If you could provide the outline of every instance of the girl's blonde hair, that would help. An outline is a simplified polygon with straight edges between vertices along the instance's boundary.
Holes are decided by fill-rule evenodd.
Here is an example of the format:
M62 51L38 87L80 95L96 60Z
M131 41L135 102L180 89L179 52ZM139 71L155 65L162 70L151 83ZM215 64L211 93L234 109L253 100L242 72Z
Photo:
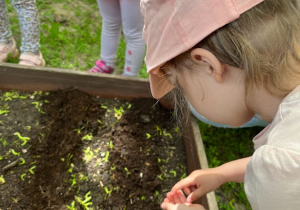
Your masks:
M300 58L296 51L295 47L299 48L300 42L300 17L299 0L266 0L243 14L236 20L217 30L193 47L196 48L200 47L210 51L222 62L241 69L245 71L246 85L247 89L253 85L259 86L263 85L268 90L272 93L278 95L286 95L298 85L300 84ZM172 68L175 72L183 68L190 68L194 65L190 55L191 50L184 53L167 62L164 68ZM292 65L291 61L299 65Z
M285 96L300 84L300 62L299 51L297 55L296 49L300 44L300 0L266 0L244 13L236 20L215 31L197 44L190 50L174 58L166 63L162 68L168 68L172 69L172 75L167 75L173 84L178 84L177 80L180 70L187 69L193 69L194 62L191 58L191 50L195 48L204 48L211 52L222 62L241 69L245 71L245 82L247 91L254 86L263 86L272 94L280 96ZM185 99L181 97L183 90L179 87L172 91L174 99L175 117L180 119L181 123L189 111Z

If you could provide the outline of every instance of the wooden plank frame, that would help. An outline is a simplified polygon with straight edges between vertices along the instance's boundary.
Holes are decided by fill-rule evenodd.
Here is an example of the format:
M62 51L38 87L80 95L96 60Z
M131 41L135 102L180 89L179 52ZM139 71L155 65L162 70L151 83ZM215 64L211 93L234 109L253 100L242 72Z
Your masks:
M141 98L152 98L148 79L125 77L115 75L97 74L80 71L41 67L32 67L22 66L15 64L0 63L0 90L40 91L47 91L70 88L75 88L93 95L97 95L106 98L118 98L122 99ZM194 170L208 168L208 165L205 151L197 122L194 117L190 116L187 125L185 126L183 135L185 143L185 147L187 156L187 172L190 173ZM214 191L200 198L199 201L206 209L213 210L218 210L218 206L216 200Z

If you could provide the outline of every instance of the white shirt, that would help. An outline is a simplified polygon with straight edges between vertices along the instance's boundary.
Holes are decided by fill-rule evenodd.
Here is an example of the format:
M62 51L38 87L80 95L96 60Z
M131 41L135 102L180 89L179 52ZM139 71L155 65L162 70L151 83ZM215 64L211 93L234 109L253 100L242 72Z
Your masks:
M247 167L244 183L246 194L253 210L300 210L300 86L299 86L294 90L284 99L280 105L273 122L254 138L254 146L256 150L253 155L252 158Z

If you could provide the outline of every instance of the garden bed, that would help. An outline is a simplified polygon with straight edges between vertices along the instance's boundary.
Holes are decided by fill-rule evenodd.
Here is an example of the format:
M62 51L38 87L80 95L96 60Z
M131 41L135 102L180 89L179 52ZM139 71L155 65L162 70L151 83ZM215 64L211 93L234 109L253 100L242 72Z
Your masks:
M49 69L21 68L16 65L1 65L0 70L0 88L4 90L12 89L25 90L30 92L9 91L1 93L1 112L0 161L1 177L6 181L0 185L0 209L103 209L160 209L159 205L167 192L179 180L194 169L207 167L207 163L197 124L193 120L181 133L171 120L171 113L161 107L151 97L148 87L148 81L140 79L126 79L113 76L92 76L86 73ZM214 194L210 193L199 201L208 209L216 209Z

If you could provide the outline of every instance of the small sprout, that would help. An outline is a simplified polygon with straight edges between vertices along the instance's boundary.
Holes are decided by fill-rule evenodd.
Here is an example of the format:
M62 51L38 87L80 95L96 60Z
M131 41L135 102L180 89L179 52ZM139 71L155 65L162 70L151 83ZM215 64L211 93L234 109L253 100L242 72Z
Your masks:
M88 207L92 205L92 201L91 203L90 201L92 197L90 196L91 192L90 190L85 196L85 200L82 200L79 196L75 196L75 200L82 206L84 210L88 210L90 208Z
M44 112L40 109L41 103L37 102L32 102L33 105L35 105L35 107L38 111L39 112L42 114L45 114L45 112Z
M180 133L180 128L179 127L175 127L174 131L177 133Z
M130 109L132 106L133 105L129 103L127 107L127 109Z
M24 158L20 158L19 160L19 162L20 160L19 165L24 165L26 161L25 160Z
M104 161L106 162L110 161L108 159L109 157L109 153L110 155L109 151L107 151L104 158Z
M71 187L73 187L76 183L76 178L75 174L73 174L71 180Z
M115 170L116 168L115 164L111 164L113 165L109 168L112 170Z
M4 157L0 156L0 160L4 159L2 158Z
M108 107L104 105L101 105L101 108L104 109L108 109Z
M92 134L88 134L84 136L83 136L81 140L83 141L86 140L91 141L93 137Z
M180 179L182 180L182 179L186 178L186 173L184 173L181 177Z
M88 182L89 178L88 180L88 176L84 176L84 175L80 173L79 176L79 181L84 181Z
M105 199L111 194L112 190L110 190L106 187L104 187L105 192L106 194Z
M114 108L115 115L114 113L114 116L118 119L116 120L120 120L120 118L121 118L124 111L123 107L118 108L120 109Z
M0 178L0 185L6 184L5 183L5 178L4 180L3 175L1 175Z
M156 130L158 135L161 136L162 136L163 133L161 128L160 127L156 125Z
M154 196L157 197L159 196L159 191L157 190L155 190L155 192Z
M10 113L10 111L6 110L0 110L0 115Z
M8 144L6 140L1 138L0 137L0 143L1 141L3 145L5 148Z
M150 139L151 138L151 134L147 133L146 134L146 139Z
M146 198L143 194L141 197L141 200L146 200Z
M26 173L25 173L20 176L20 177L23 182L25 179Z
M102 121L99 119L96 121L100 124L102 124Z
M50 103L50 101L46 100L44 100L44 103Z
M162 178L163 175L161 173L159 176L158 174L158 178L161 180L163 180L163 176Z
M127 176L131 176L131 173L127 168L126 166L124 169L126 172Z
M173 174L174 177L178 176L177 175L176 171L172 170L168 171L172 174Z
M83 148L83 151L85 154L84 158L86 162L88 162L93 158L94 154L90 149L90 147L86 147L88 148L85 150Z
M161 163L161 159L159 157L158 159L158 163Z
M70 210L76 210L75 205L75 201L72 201L71 205L69 206L70 205L66 205L67 209Z
M20 152L16 152L14 149L10 149L11 153L16 156L20 156Z
M34 170L36 167L37 166L32 166L29 170L30 173L33 174L34 174Z
M164 136L167 136L171 139L173 139L173 137L170 133L164 132Z
M23 143L20 145L24 146L28 141L29 139L30 141L30 137L26 137L20 136L22 135L18 132L15 132L14 135L18 135L17 136Z
M31 130L31 126L26 126L25 129L29 131Z
M110 141L110 149L113 149L113 143L114 142Z

